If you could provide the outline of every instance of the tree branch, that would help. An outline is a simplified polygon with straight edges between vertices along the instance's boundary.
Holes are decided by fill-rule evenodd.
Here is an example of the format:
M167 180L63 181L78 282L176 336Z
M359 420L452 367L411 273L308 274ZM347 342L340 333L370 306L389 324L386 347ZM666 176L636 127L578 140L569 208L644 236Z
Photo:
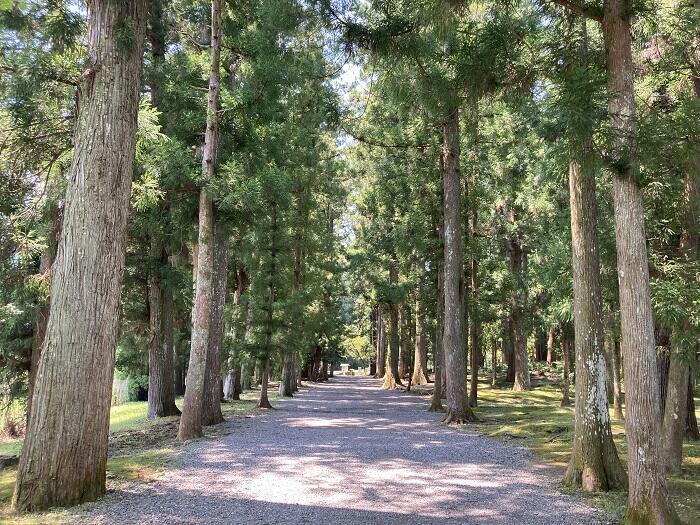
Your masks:
M603 12L597 7L591 7L580 4L575 0L552 0L553 3L581 16L594 20L600 23L603 23Z

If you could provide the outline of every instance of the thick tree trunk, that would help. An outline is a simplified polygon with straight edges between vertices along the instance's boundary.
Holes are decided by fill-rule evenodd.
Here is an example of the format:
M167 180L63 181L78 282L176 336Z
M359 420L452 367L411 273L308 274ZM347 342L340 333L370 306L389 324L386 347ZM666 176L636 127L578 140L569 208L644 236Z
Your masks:
M514 237L508 241L509 260L512 273L516 283L516 288L511 306L510 320L511 336L513 348L513 391L524 391L530 389L530 381L527 348L527 338L525 333L523 308L525 299L524 282L524 265L525 257L520 238ZM515 223L515 212L511 207L510 214L510 221Z
M473 413L468 405L466 393L466 365L463 320L464 316L462 296L463 236L461 214L461 189L459 157L460 153L459 144L460 131L459 126L459 111L455 108L451 112L443 126L443 147L444 235L444 283L445 305L443 343L445 358L446 377L447 411L443 422L460 424L473 419Z
M155 267L162 267L168 265L168 259L160 239L156 237L151 237L151 250L154 268L150 272L148 286L149 318L149 382L147 415L148 419L178 415L180 411L175 404L175 389L173 367L174 345L174 304L172 290L161 286L161 282Z
M681 470L683 442L687 412L689 369L687 362L678 353L672 353L670 360L668 386L661 437L662 441L663 455L668 471L675 474L679 474Z
M608 84L609 97L608 108L613 136L613 145L610 159L616 171L613 180L613 193L621 321L621 340L624 363L627 414L625 424L628 447L628 472L629 482L627 523L654 523L658 525L680 523L669 498L659 438L661 416L658 404L659 387L655 377L656 362L642 194L638 185L639 171L636 112L634 97L634 67L631 44L631 11L626 0L609 0L604 3L603 33L607 56Z
M278 386L278 392L280 396L289 397L293 397L294 379L295 379L294 372L293 353L288 353L284 355L281 373L281 379Z
M18 510L37 510L57 506L68 506L97 498L105 492L109 415L119 315L119 301L123 269L136 131L145 23L147 17L145 0L127 0L117 3L105 0L93 0L89 5L88 57L93 61L82 77L78 92L78 114L74 136L74 151L66 195L63 224L52 279L49 319L37 373L28 430L18 468L12 507ZM126 20L131 30L131 39L125 44L119 34Z
M201 436L204 404L208 347L210 343L210 327L213 295L214 251L214 213L212 201L206 189L200 189L199 207L198 252L196 270L196 287L192 315L192 328L190 358L187 374L183 411L178 432L178 440L183 441ZM211 50L205 140L202 164L203 181L212 180L215 172L219 135L218 108L219 108L221 27L222 23L221 0L212 0Z
M422 289L419 279L419 283L416 291L415 316L415 343L414 362L412 378L412 383L416 385L423 385L428 383L429 374L428 373L428 360L427 351L424 339L423 329L423 315L421 299Z
M35 386L41 352L46 333L50 311L50 304L48 301L40 308L38 318L35 324L31 350L27 399L26 421L28 426L30 418L32 403L32 398ZM52 266L55 261L61 226L61 220L57 203L50 203L46 213L50 220L50 230L47 236L48 245L40 257L39 270L40 280L48 279L50 284Z
M221 401L223 394L221 386L224 331L225 330L224 315L227 282L228 258L229 254L227 233L223 227L215 221L214 244L214 256L209 337L209 347L207 351L207 365L205 373L205 386L202 422L204 426L214 425L224 421L223 415L221 411Z
M586 137L575 154L569 168L570 209L573 282L573 309L575 340L575 425L572 455L564 479L564 483L591 492L603 491L626 487L626 475L618 456L613 439L609 417L606 364L603 346L603 331L600 316L602 309L600 266L597 226L597 209L595 185L595 174L592 156L592 141Z

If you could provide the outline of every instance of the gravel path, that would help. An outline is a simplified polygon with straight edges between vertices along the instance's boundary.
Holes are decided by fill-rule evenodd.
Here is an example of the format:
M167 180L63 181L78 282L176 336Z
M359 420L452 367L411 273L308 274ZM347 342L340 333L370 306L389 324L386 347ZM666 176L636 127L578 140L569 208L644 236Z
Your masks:
M472 431L439 425L439 415L426 412L426 399L380 389L378 380L362 377L337 377L326 384L313 385L295 398L276 403L278 409L253 418L236 419L231 434L212 440L197 441L185 447L180 464L155 483L134 485L108 494L101 502L77 509L73 515L79 523L123 524L397 524L454 525L458 524L511 525L518 524L549 525L606 523L605 516L557 490L557 481L537 465L527 451L483 437Z

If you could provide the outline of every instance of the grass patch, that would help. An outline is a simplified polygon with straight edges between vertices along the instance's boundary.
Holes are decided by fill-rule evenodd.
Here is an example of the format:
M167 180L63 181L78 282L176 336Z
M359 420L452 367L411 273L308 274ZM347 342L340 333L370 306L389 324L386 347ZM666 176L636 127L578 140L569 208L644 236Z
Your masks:
M477 426L480 432L492 437L531 449L543 462L561 470L562 476L570 457L574 425L574 407L560 407L561 393L557 384L547 381L533 381L533 390L526 392L515 392L505 387L492 388L485 377L479 386L479 405L475 412L482 420ZM691 524L700 523L700 442L684 442L683 474L669 477L669 488L675 508L684 523ZM626 493L614 492L593 495L585 494L591 503L621 518L626 502ZM624 422L614 420L611 410L612 433L621 458L626 464L627 456Z

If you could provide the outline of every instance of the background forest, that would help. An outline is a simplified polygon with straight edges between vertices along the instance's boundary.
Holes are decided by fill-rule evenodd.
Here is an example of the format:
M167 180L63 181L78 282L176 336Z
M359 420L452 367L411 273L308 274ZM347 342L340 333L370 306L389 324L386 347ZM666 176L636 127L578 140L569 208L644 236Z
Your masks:
M319 0L96 0L0 1L0 395L7 452L17 452L24 437L13 501L15 510L37 510L80 503L104 494L111 405L142 401L140 419L178 421L177 440L187 442L254 397L261 408L296 393L307 381L325 381L345 362L357 373L382 377L384 389L402 388L431 397L431 410L445 410L444 423L477 423L481 431L506 439L522 438L548 461L560 464L565 485L593 493L618 492L603 504L626 509L628 523L692 523L700 519L700 454L696 412L700 331L700 6L697 0L513 1L500 2ZM51 457L34 468L31 457Z

